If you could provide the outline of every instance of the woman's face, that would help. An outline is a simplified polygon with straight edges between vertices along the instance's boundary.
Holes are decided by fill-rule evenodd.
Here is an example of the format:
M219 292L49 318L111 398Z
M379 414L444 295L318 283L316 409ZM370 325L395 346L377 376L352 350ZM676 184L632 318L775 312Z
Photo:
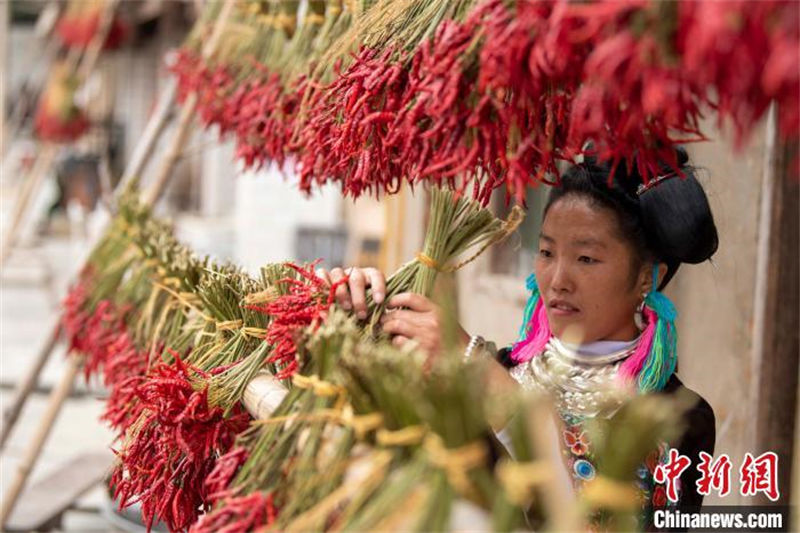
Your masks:
M633 248L619 233L616 215L609 209L592 205L585 197L566 195L551 205L543 221L535 267L536 276L552 333L562 340L572 343L586 343L601 340L633 340L639 333L634 321L635 310L649 286L648 277L653 269L643 267L634 273L636 260Z

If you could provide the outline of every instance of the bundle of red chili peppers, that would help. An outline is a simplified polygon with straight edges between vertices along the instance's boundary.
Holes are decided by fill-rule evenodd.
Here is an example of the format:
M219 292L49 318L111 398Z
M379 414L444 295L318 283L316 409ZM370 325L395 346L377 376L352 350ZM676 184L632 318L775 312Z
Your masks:
M314 268L318 261L306 266L301 266L290 263L285 264L296 271L300 278L286 278L278 282L287 288L286 293L264 305L248 305L246 308L264 313L271 317L265 338L266 342L272 345L272 353L266 361L281 369L274 375L279 379L289 379L298 369L297 347L305 328L314 328L320 325L333 302L336 289L342 284L347 282L347 277L329 285L315 274Z
M731 123L741 145L774 99L781 107L780 132L788 140L800 135L799 78L796 66L800 60L800 8L794 1L770 0L756 3L740 0L659 2L652 0L599 0L589 3L484 0L462 21L444 20L416 50L361 48L328 84L308 77L284 87L278 72L255 65L252 75L221 75L220 67L211 74L195 55L184 54L176 69L183 92L198 91L203 120L237 136L237 154L247 166L258 167L269 161L296 163L303 191L327 182L338 183L346 195L392 193L405 181L412 184L425 181L463 191L471 186L473 195L485 202L492 190L504 185L517 200L523 200L526 187L557 179L557 161L572 161L588 147L605 161L634 161L643 175L653 177L660 160L675 164L673 144L705 139L699 125L704 112L715 109L721 123Z
M93 308L89 305L90 287L96 280L97 274L91 269L86 269L69 292L63 303L62 326L68 341L68 353L82 356L84 376L88 384L92 376L100 376L102 383L109 391L105 409L102 417L121 437L141 413L142 405L136 397L134 388L144 378L149 354L137 348L127 329L126 316L128 309L121 308L109 300L101 300Z
M202 516L196 524L189 529L190 533L249 533L255 531L259 531L261 527L270 525L275 521L277 514L271 495L266 495L261 492L254 492L244 496L234 497L226 499L223 505Z
M48 83L39 100L34 118L34 130L40 139L53 142L71 142L82 136L88 129L90 125L89 120L84 110L77 106L75 102L75 93L77 86L76 78L70 74L65 65L57 65L52 69Z
M162 270L163 266L135 260L126 263L133 274L126 276L115 261L108 265L95 253L96 264L86 268L64 301L63 325L72 353L83 358L86 379L97 375L110 392L102 418L116 431L119 449L118 462L111 481L120 507L139 502L146 525L162 520L172 531L184 531L217 501L219 507L202 522L213 531L222 521L237 531L273 522L278 510L267 496L258 512L247 507L255 496L237 494L231 487L232 480L247 457L247 449L233 446L235 438L249 426L250 418L239 403L219 405L209 402L208 391L213 377L230 369L238 361L220 366L203 362L205 371L184 361L185 357L170 349L164 350L164 340L142 336L141 327L147 328L148 316L130 312L134 303L126 303L131 296L140 298L138 306L160 301L170 311L179 300L156 298L165 294L161 285L152 284L153 297L142 293L153 280L145 273ZM334 289L316 277L313 264L302 266L287 264L297 275L280 279L278 286L269 286L283 296L252 308L273 318L264 340L274 351L267 362L281 369L277 376L289 379L298 368L298 348L308 328L320 324L333 300ZM114 290L114 280L127 279L132 283L124 291ZM200 314L195 323L187 323L188 330L206 322L207 316ZM223 330L216 343L238 338ZM240 306L240 297L231 292L231 301L224 305ZM110 250L126 247L123 240L103 247ZM245 342L238 357L248 357ZM151 315L164 316L150 309ZM150 349L139 347L145 342Z
M100 7L92 9L76 9L68 10L58 21L56 27L56 33L65 47L72 48L87 48L99 29L100 17ZM107 50L118 48L125 40L129 32L128 26L118 17L114 17L111 22L102 47Z
M149 529L157 516L173 531L184 530L196 521L201 512L210 508L206 479L214 469L218 457L230 449L236 435L247 427L249 415L239 406L226 418L221 407L209 407L207 400L207 386L196 380L209 376L184 363L178 354L173 352L174 362L156 364L135 388L135 393L142 406L142 415L132 426L130 438L118 453L119 463L112 476L112 484L121 508L135 501L141 502L143 518Z

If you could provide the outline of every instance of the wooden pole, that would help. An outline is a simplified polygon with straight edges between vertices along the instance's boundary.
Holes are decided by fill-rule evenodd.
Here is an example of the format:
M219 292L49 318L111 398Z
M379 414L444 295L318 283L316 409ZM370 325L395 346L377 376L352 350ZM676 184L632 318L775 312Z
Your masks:
M68 367L57 387L51 394L46 413L41 421L32 443L19 467L11 489L7 492L0 508L0 531L5 525L6 521L10 515L47 438L57 416L73 385L74 380L82 363L82 358L73 355L69 357ZM221 12L215 23L214 30L203 52L206 57L210 56L215 50L233 6L233 0L226 0ZM166 181L171 174L172 166L177 160L177 155L166 159L158 175L162 183L157 182L150 192L143 200L151 204L158 200L160 194L164 192ZM184 104L181 116L181 122L174 135L168 154L172 154L172 147L177 151L180 147L175 148L178 138L185 138L191 116L183 122L187 109L194 112L195 99L191 98Z
M7 74L8 70L7 65L7 54L10 31L10 2L2 2L0 5L0 158L3 158L6 152L6 106Z
M30 200L35 197L46 173L55 159L55 147L48 143L43 147L37 162L41 162L37 171L32 173L32 179L23 185L23 191L15 206L15 212L8 232L5 237L0 255L0 269L8 258L16 241L21 222L28 208ZM73 67L77 71L80 82L84 83L93 70L98 60L112 22L117 0L107 0L105 7L102 12L97 31L90 42L79 66ZM68 64L77 64L77 58L78 48L72 48Z
M164 192L174 167L180 156L190 131L189 127L193 119L197 97L195 92L188 96L181 109L180 117L164 159L152 184L148 190L143 193L143 202L148 205L154 205Z
M262 371L247 384L242 399L242 403L251 415L256 419L265 419L269 418L288 392L288 389L276 378L267 371Z
M128 183L135 178L139 177L146 163L152 154L157 140L163 131L172 110L177 91L177 81L171 76L160 95L154 112L144 130L141 139L134 149L130 160L117 187L117 191L123 190Z
M0 244L0 269L4 265L15 245L30 203L37 195L47 173L51 168L57 153L57 147L49 143L42 147L29 174L24 179L20 193L15 203L11 221Z
M172 79L162 91L155 111L151 117L139 142L134 150L132 158L115 190L115 194L124 189L127 183L139 175L145 164L152 154L154 147L168 120L176 96L176 84ZM7 440L29 395L34 388L41 372L60 338L61 331L60 318L52 328L47 340L32 363L28 371L16 389L13 401L3 412L3 424L0 430L0 452ZM93 244L87 248L87 252L94 248Z
M174 133L165 158L159 171L150 188L143 196L144 202L152 206L162 194L175 164L179 158L188 135L190 126L193 118L197 99L196 93L191 93L183 104L178 124ZM205 44L202 53L203 57L208 58L214 53L224 30L225 22L229 16L234 4L232 0L227 0L222 8L209 40Z
M74 380L82 364L83 359L74 355L69 357L67 368L56 388L52 392L45 412L30 445L26 447L25 454L17 469L13 482L5 493L0 509L0 530L4 527L24 486L27 479L37 460L64 401L71 391Z
M37 74L41 69L41 65L45 63L52 63L60 46L58 39L49 39L42 53L38 54L33 65L25 65L28 74L21 85L25 87L32 85ZM24 120L27 102L23 97L12 103L6 124L6 132L7 138L13 138L20 130ZM43 37L51 30L40 31L39 28L43 26L51 28L54 24L59 9L58 4L59 0L50 0L40 12L36 24L37 36ZM10 144L6 143L5 148L0 141L0 157L4 157ZM0 5L0 11L6 11L12 2L3 1ZM3 28L0 32L0 36L10 36L10 28ZM53 22L48 24L42 24L42 20L50 17L54 16ZM0 67L0 79L8 70ZM0 114L0 123L3 119L2 114ZM6 53L1 53L4 60Z
M59 321L51 332L45 344L29 368L26 374L17 386L13 403L3 412L3 426L0 430L0 451L2 450L9 435L17 420L25 401L37 383L38 378L57 342L61 333L61 325Z
M93 71L99 59L113 21L117 0L106 0L105 7L102 11L96 32L87 47L78 70L78 78L84 84Z
M753 395L750 402L754 411L752 417L754 429L749 451L755 455L768 451L778 455L777 480L781 505L790 501L792 488L791 483L795 413L798 395L798 373L800 369L800 269L798 265L800 248L800 181L791 176L791 162L798 154L797 146L781 142L778 138L777 119L779 111L774 104L768 116L759 229L753 327L752 379ZM752 499L753 505L765 505L771 503L762 493Z

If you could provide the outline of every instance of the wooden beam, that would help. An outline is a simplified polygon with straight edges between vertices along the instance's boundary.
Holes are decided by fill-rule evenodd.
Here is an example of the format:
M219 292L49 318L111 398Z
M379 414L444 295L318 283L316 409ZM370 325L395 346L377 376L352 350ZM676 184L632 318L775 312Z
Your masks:
M779 142L777 135L777 111L773 108L770 113L760 216L755 298L753 349L753 364L754 438L750 452L755 455L772 450L779 456L778 483L782 503L788 502L791 497L792 470L797 399L798 373L800 366L800 254L800 180L791 175L791 168L798 154L797 147ZM753 503L762 504L770 503L765 496L759 495Z

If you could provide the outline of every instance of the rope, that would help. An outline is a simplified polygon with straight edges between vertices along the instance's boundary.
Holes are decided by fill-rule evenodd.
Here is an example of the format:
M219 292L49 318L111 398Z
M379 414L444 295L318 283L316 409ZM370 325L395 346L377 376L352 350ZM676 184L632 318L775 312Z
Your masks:
M290 15L284 13L280 13L275 19L275 23L277 27L283 29L288 33L292 33L295 31L297 22L296 20L296 16Z
M178 290L181 286L181 281L179 278L173 277L166 277L161 281L166 285L170 285Z
M532 491L536 486L552 479L553 473L550 465L543 461L539 461L524 463L519 463L508 461L504 461L497 466L497 476L511 502L519 506L525 506L532 499Z
M335 1L328 5L327 9L327 13L333 16L336 16L340 14L342 10L342 7L341 2L335 2Z
M363 415L355 415L352 406L348 404L343 408L340 419L343 425L350 427L354 430L358 439L362 440L368 432L380 428L383 424L383 414L375 412Z
M168 293L185 306L194 310L207 321L213 321L213 319L203 313L199 306L199 298L192 293L181 292L177 292L173 290L166 285L159 283L158 281L152 280L153 285ZM190 295L195 298L186 298L185 295Z
M442 270L438 262L423 252L416 253L416 259L421 263L427 267L437 271L441 272Z
M270 303L279 297L279 292L273 287L254 293L247 294L244 298L244 303L248 305L266 303Z
M409 446L421 443L426 433L426 427L419 425L413 425L394 431L383 429L379 430L376 435L376 443L382 446Z
M267 336L267 330L262 328L252 327L246 327L241 327L242 334L247 337L263 339Z
M132 225L125 219L121 217L118 221L118 225L120 226L120 231L127 236L131 238L135 238L141 234L141 228L137 225Z
M606 476L598 476L586 483L580 494L584 499L595 507L619 510L636 510L640 505L641 493L632 483L616 480Z
M469 471L486 463L487 453L485 445L482 441L476 441L457 448L447 448L439 435L431 433L425 439L423 447L428 454L430 460L433 465L445 471L450 484L464 496L474 494L475 490L468 476Z
M306 414L297 413L269 418L267 419L254 420L251 424L256 425L266 425L287 422L303 421L310 422L337 420L340 415L337 409L323 409L314 413Z
M216 327L217 331L227 331L236 330L242 328L243 324L242 320L231 320L229 321L215 322Z
M502 224L501 228L482 246L472 255L468 258L450 267L443 267L434 259L422 252L416 253L416 259L425 266L442 273L449 273L457 271L475 260L487 250L491 246L503 240L516 230L524 219L524 210L519 206L514 206L508 217Z
M254 15L261 13L261 7L260 3L256 2L252 2L252 3L241 5L242 8L250 13Z
M325 17L319 13L311 12L306 15L304 22L307 24L322 25L325 21Z
M198 306L202 304L202 302L198 296L194 292L182 291L177 293L178 299L182 302L187 302L187 307L188 306ZM192 303L190 304L188 302Z
M238 330L245 336L253 338L265 338L267 333L266 329L255 327L245 326L241 319L226 321L214 322L217 331L233 331Z
M500 231L486 242L480 249L467 259L454 266L451 271L455 271L460 269L474 261L488 249L492 245L502 241L517 229L525 217L523 209L519 206L514 206L508 217L503 223Z
M322 397L327 397L341 395L345 390L341 387L321 379L316 375L308 376L304 376L300 374L295 374L292 379L294 386L303 389L312 389L315 395Z

